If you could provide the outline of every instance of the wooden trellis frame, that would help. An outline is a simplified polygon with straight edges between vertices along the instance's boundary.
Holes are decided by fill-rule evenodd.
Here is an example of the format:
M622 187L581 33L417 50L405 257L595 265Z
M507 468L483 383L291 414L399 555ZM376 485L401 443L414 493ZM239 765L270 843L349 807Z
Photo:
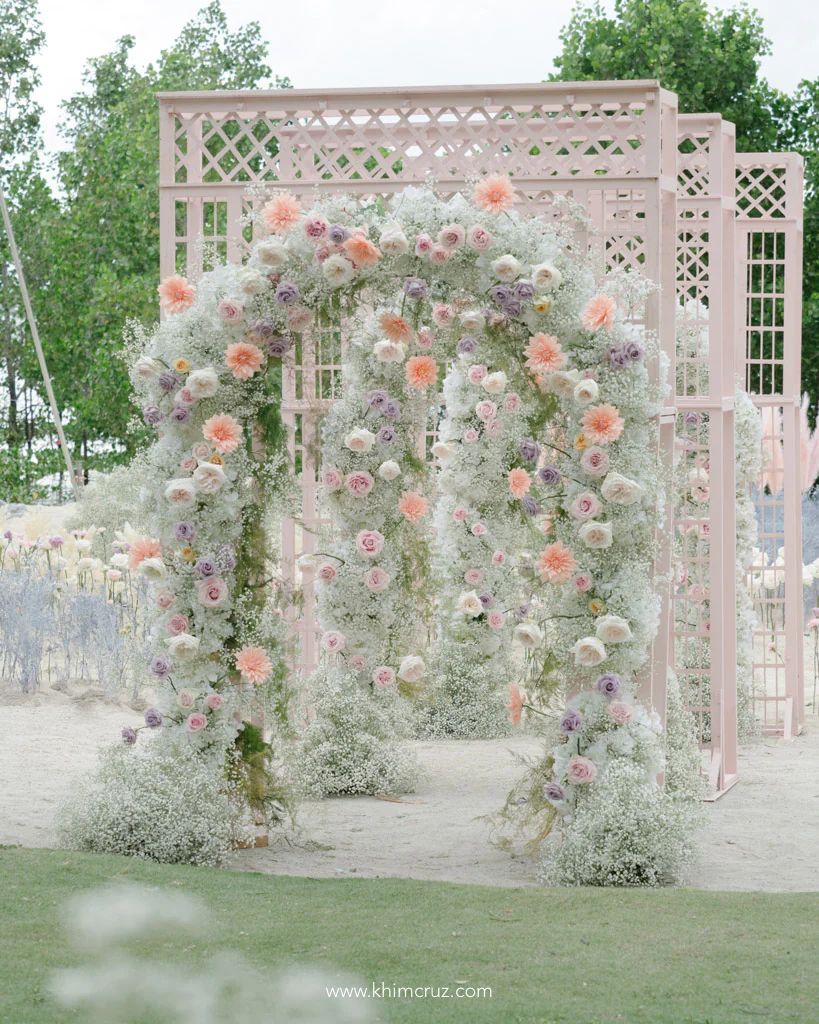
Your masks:
M719 608L719 630L712 623L711 748L714 786L722 792L735 775L735 625L731 612L733 582L733 376L736 366L733 324L733 205L731 129L717 118L678 119L675 96L651 81L394 89L176 93L160 94L160 223L161 273L199 273L199 237L230 261L241 261L251 238L240 222L253 200L247 187L260 181L307 197L315 190L343 190L366 196L392 194L410 184L434 180L445 194L467 188L476 175L493 171L510 172L528 209L546 213L555 195L568 195L586 208L598 228L599 266L630 266L661 285L644 310L645 327L656 332L674 377L677 290L681 228L699 230L706 211L708 222L709 306L719 314L710 320L709 392L680 399L671 394L661 425L661 444L670 471L678 409L701 409L711 420L711 454L722 466L711 514L726 542L718 562L711 563L712 609ZM290 431L290 447L301 468L304 530L285 522L283 540L284 567L296 580L298 554L312 552L321 522L316 509L315 419L337 396L340 367L340 339L317 335L285 364L283 415ZM642 692L664 712L667 666L674 662L670 599L663 591L662 623ZM316 662L316 632L310 578L306 579L304 608L290 617L301 642L294 669L307 673ZM657 569L661 578L671 574L671 544L666 542ZM682 153L677 138L701 134L708 140ZM793 285L788 294L790 324L799 313Z

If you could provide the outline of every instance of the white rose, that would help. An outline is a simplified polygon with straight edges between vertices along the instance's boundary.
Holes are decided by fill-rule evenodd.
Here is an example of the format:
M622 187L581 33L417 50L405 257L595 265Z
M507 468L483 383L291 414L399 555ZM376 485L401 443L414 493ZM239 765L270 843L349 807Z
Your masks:
M568 398L574 396L574 390L580 379L579 371L575 370L569 371L558 371L549 375L547 379L548 385L551 391L561 397Z
M560 287L562 280L562 274L553 266L547 263L544 263L537 266L533 267L531 280L536 290L540 292L547 293Z
M543 638L543 634L540 628L534 623L523 623L516 626L514 632L517 639L524 647L531 648L537 648L542 642Z
M277 239L268 239L257 245L254 254L265 266L276 268L283 266L287 261L289 257L289 252L285 245Z
M387 460L378 467L378 476L385 481L390 481L395 479L402 474L399 464L393 460Z
M322 265L322 272L331 287L338 288L342 287L351 281L355 274L355 269L352 263L348 259L341 255L336 254L327 258Z
M192 397L196 399L209 398L216 394L218 387L218 376L215 370L211 367L207 367L191 372L186 380L186 386Z
M126 568L129 562L127 554L122 553L113 554L110 560L111 564L119 569Z
M375 435L365 428L359 428L352 431L345 437L344 444L351 451L360 453L365 452L369 452L372 448L375 441Z
M472 618L476 618L483 613L483 606L475 590L467 592L462 592L459 596L457 602L457 609Z
M452 460L456 453L457 449L453 444L447 442L437 441L432 447L431 451L434 457L438 458L442 463L446 463Z
M596 627L596 635L599 640L605 643L619 643L627 641L632 638L632 632L629 623L624 619L615 615L608 614L598 619Z
M482 387L487 393L495 395L501 393L505 390L507 383L507 379L506 374L502 371L497 371L484 377L482 381Z
M145 379L149 379L158 375L162 372L163 368L159 362L147 356L142 356L137 361L135 365L135 371L138 376Z
M252 268L244 268L239 275L239 287L245 294L252 295L258 294L270 287L270 282L268 278Z
M409 252L409 244L407 239L400 224L394 223L388 223L384 227L380 235L380 243L382 251L387 254L394 255L401 255Z
M407 682L417 682L424 676L426 667L423 659L419 656L405 656L400 663L398 671L398 677Z
M496 277L503 283L513 283L518 277L521 270L521 263L512 254L505 254L492 262L491 267Z
M158 580L164 578L167 574L167 569L162 559L157 557L143 559L140 563L138 569L139 574L150 580Z
M595 637L586 637L577 641L571 650L575 657L575 664L582 667L594 667L606 660L607 654L605 647L601 641Z
M217 464L207 463L201 463L193 473L193 478L200 492L209 495L215 494L222 486L226 480L226 476L223 467Z
M485 327L486 321L484 316L479 311L469 311L459 315L460 324L468 331L480 331Z
M391 363L402 362L405 356L404 349L401 344L386 339L376 343L372 351L379 361L386 363Z
M586 380L581 380L575 387L573 393L575 399L581 406L585 406L597 400L599 392L598 384L591 378Z
M583 524L580 528L578 532L581 539L589 548L600 549L607 548L612 545L612 532L611 525L607 523L602 523L590 521Z
M183 478L178 478L170 481L166 486L164 493L165 497L171 505L182 507L189 507L195 504L197 491L195 483L191 479Z
M601 487L601 493L606 500L616 504L625 506L633 504L638 500L643 491L642 486L620 474L615 472L610 472L605 478Z
M188 660L192 658L197 654L200 644L200 639L186 633L164 640L168 647L172 656L180 660Z

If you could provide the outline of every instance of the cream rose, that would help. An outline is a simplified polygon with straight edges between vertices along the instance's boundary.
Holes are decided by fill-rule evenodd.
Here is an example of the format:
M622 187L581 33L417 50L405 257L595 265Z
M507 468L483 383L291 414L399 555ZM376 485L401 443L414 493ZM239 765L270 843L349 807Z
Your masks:
M432 446L431 453L442 463L448 463L455 455L457 450L456 446L448 442L438 441Z
M424 676L426 669L423 659L420 656L412 655L404 657L400 663L398 671L398 676L403 680L411 683L419 681Z
M387 363L395 363L402 362L405 357L405 353L403 345L389 340L388 338L375 343L373 349L373 353L380 362Z
M287 261L289 257L289 252L285 245L277 239L269 239L257 245L254 254L260 261L263 265L273 268L278 268L284 265Z
M351 281L355 274L355 269L353 265L346 257L339 255L332 255L322 264L322 272L331 287L338 288L342 287Z
M137 361L134 368L136 375L144 379L149 379L157 376L162 372L163 368L161 364L152 358L145 356L141 356Z
M562 283L562 274L553 266L547 263L543 263L532 268L531 280L536 290L540 292L547 293L560 287Z
M575 656L575 664L581 667L595 667L606 660L607 654L604 644L596 637L584 637L577 641L570 651Z
M573 393L575 399L581 406L585 406L597 400L599 393L599 388L597 382L592 379L583 379L575 387Z
M170 481L165 488L164 495L167 501L172 505L178 507L190 507L196 503L197 497L197 489L194 481L187 478L178 478Z
M491 267L494 274L502 283L513 283L518 277L521 270L521 263L512 254L505 254L492 262Z
M393 460L387 460L378 467L378 476L385 481L392 481L402 474L399 464Z
M217 372L211 367L206 367L189 373L186 383L186 387L192 398L197 400L214 396L218 389L219 384Z
M380 235L380 245L383 252L392 255L399 255L406 254L409 250L409 244L406 236L400 224L392 222L385 225Z
M138 569L139 574L145 578L153 581L161 579L167 576L167 569L162 559L157 557L143 559L140 563Z
M165 640L165 643L173 657L182 660L189 660L196 656L198 652L200 644L200 639L187 633L185 633Z
M457 609L472 619L480 616L483 612L483 606L475 590L467 592L462 592L457 601Z
M602 549L610 547L613 541L611 525L607 523L602 523L591 521L583 524L578 531L581 539L589 548L598 549Z
M501 394L505 390L507 383L507 375L502 371L498 371L487 375L482 380L481 385L486 392L493 395Z
M486 323L485 317L478 311L468 311L459 315L459 319L460 323L466 331L477 332L482 331Z
M207 495L213 495L222 487L226 480L226 475L223 467L217 464L209 463L201 463L193 473L193 478L200 492Z
M601 493L605 499L615 504L626 506L631 505L638 501L643 489L639 484L616 472L611 472L606 477L601 487Z
M605 643L618 643L625 642L633 638L629 623L624 619L615 615L608 614L599 618L596 627L596 637Z
M543 642L543 634L540 628L534 623L523 623L516 626L514 632L516 638L525 648L536 648Z
M558 371L549 375L547 379L548 385L551 391L561 397L567 398L573 397L575 388L579 381L579 371L575 370L569 371Z
M344 445L350 450L357 453L363 453L371 451L375 440L375 435L365 428L359 428L350 432L344 439Z
M270 282L268 278L252 268L244 268L239 275L239 287L245 294L252 295L258 294L270 287Z

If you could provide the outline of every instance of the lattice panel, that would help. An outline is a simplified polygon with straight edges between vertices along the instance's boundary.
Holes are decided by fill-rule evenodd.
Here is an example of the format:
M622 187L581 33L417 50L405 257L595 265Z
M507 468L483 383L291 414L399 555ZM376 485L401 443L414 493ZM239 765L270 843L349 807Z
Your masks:
M744 324L746 379L746 390L753 395L771 396L784 394L786 235L784 231L747 231L744 259L745 265L745 319Z
M780 160L753 163L743 159L736 172L737 207L739 215L747 218L782 219L789 216L787 179L788 165Z

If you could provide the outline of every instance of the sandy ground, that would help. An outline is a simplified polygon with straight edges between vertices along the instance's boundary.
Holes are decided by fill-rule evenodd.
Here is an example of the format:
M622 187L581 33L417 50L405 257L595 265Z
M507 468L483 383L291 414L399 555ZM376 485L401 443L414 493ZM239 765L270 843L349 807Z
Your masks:
M300 831L295 841L239 853L236 869L316 877L406 877L503 886L536 885L536 864L523 857L513 858L489 844L489 824L481 818L499 809L521 770L513 755L537 754L540 743L533 737L519 736L507 741L455 742L420 742L416 745L426 776L417 793L398 800L358 797L304 803L299 812ZM743 746L740 758L740 782L718 802L706 806L710 825L702 837L702 856L689 882L692 887L718 890L819 891L819 721L811 719L805 734L789 742L768 738ZM83 698L79 687L67 694L46 691L33 697L0 697L0 844L53 846L56 807L75 779L93 766L98 744L116 741L123 725L138 724L141 716L129 708Z

